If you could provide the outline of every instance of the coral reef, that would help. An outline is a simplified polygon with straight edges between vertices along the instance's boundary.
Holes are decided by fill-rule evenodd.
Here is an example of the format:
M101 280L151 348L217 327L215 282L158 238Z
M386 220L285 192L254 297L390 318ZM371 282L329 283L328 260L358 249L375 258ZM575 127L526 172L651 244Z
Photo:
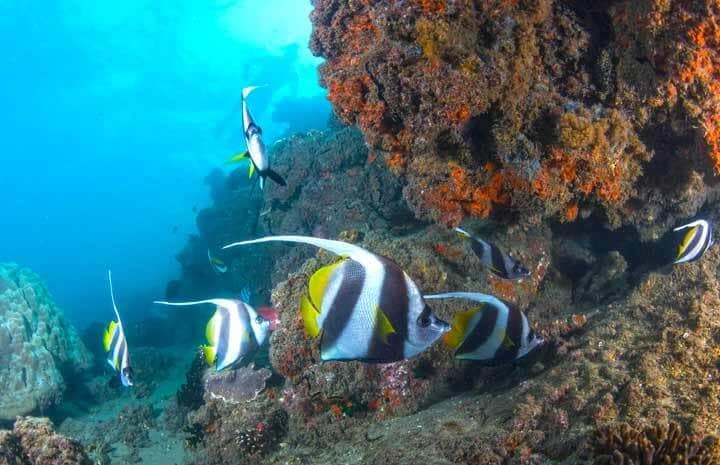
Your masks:
M695 439L684 434L680 426L674 422L669 425L650 427L642 431L638 431L626 424L614 428L606 427L598 432L595 447L598 465L630 465L637 464L656 465L674 463L701 465L712 465L720 462L720 457L712 452L713 446L708 445L703 442L715 442L712 438L702 441Z
M654 0L589 3L546 0L470 2L418 1L399 2L315 0L311 50L326 60L319 72L337 115L344 123L357 125L375 157L383 158L404 184L404 195L417 217L457 226L465 217L509 216L530 223L551 217L570 222L590 216L611 227L636 225L644 239L655 238L678 218L695 215L707 198L718 194L716 173L720 173L720 59L718 54L720 6L716 0L704 0L693 4L658 2Z
M0 464L7 465L90 465L90 461L79 443L57 434L49 420L45 418L19 417L15 423L13 431L0 431Z
M0 392L0 420L13 420L16 416L44 410L61 401L65 387L64 376L73 376L92 365L92 357L83 344L75 329L66 321L60 309L56 306L40 278L30 271L11 264L0 264L0 384L3 388Z

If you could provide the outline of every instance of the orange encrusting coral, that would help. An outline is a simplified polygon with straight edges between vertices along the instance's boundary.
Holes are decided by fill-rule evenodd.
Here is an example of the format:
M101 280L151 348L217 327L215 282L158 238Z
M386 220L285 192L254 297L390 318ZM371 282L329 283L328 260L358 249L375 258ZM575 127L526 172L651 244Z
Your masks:
M413 0L419 6L424 15L428 15L430 14L441 15L445 13L447 5L447 0Z
M720 174L720 0L708 1L708 14L703 19L701 23L688 31L688 38L694 48L691 52L691 59L677 72L686 89L698 84L704 97L700 103L701 111L699 115L703 129L703 135L709 149L709 156L714 167L716 174Z
M441 213L439 221L450 226L458 226L465 215L483 218L489 216L494 204L508 204L509 196L505 191L503 174L499 172L494 173L484 185L476 186L468 178L466 170L457 165L451 164L449 180L424 194L424 200L429 207Z

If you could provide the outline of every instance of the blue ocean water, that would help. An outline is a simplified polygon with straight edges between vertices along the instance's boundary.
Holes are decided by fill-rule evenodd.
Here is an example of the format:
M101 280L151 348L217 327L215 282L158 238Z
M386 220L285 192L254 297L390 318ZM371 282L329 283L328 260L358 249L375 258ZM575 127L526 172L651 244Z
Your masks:
M83 0L22 2L0 1L0 45L4 64L0 79L0 100L3 109L2 120L0 191L3 206L0 218L0 262L13 261L39 272L72 322L81 327L93 320L106 320L109 301L105 272L112 267L117 295L129 320L149 310L149 302L163 295L166 283L178 271L175 255L195 228L193 207L201 208L210 201L202 178L243 147L239 101L241 87L254 84L268 85L252 95L254 116L262 121L266 143L297 130L324 127L330 110L317 78L317 59L308 52L310 1L266 0L260 9L253 1L133 0L106 3Z

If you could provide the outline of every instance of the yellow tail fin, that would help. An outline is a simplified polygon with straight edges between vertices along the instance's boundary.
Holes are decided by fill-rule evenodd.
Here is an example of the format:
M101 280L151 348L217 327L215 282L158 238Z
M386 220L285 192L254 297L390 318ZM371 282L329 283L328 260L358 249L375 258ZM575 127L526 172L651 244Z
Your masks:
M117 324L115 321L111 321L105 331L103 337L103 345L105 352L110 352L110 347L112 340L114 334L117 329Z
M215 364L216 358L216 352L215 347L211 346L204 345L202 348L204 356L206 362L209 366L213 366Z
M468 310L456 314L451 325L451 329L443 336L443 340L447 345L453 349L456 349L460 347L467 335L470 323L472 319L478 312L482 311L482 307Z
M320 328L317 319L320 313L310 300L306 294L302 296L300 308L305 330L310 337L317 337L320 333Z

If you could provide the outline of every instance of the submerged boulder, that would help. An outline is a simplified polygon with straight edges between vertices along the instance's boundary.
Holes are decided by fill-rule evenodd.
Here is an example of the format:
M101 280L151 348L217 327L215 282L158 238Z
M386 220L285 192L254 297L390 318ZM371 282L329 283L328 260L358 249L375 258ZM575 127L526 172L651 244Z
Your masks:
M75 329L65 320L61 311L55 304L40 278L29 270L13 264L0 264L0 387L0 420L11 420L18 416L41 410L57 403L62 397L65 385L63 374L72 373L91 367L92 357L81 341Z
M16 421L13 431L0 431L0 465L87 465L91 463L81 445L77 442L56 433L52 424L47 418L24 417Z

